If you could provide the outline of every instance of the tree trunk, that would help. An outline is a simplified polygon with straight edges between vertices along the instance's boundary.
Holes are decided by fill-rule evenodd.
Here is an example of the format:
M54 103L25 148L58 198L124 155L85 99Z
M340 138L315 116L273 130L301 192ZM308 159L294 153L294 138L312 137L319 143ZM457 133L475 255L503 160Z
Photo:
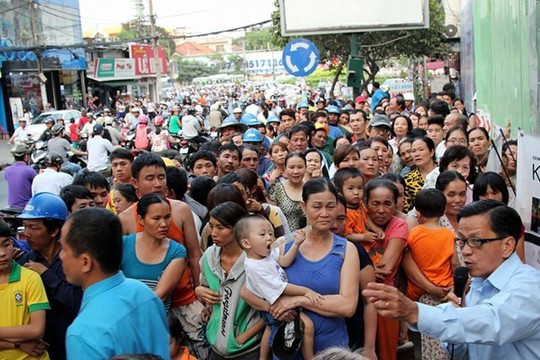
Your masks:
M346 59L344 56L338 65L338 66L336 69L336 73L333 80L331 88L329 94L331 99L335 99L334 94L335 86L343 69Z
M365 58L365 62L369 69L369 71L365 70L363 71L368 74L368 78L363 81L362 88L362 90L364 90L368 91L368 85L374 80L376 75L380 69L376 62L369 58Z

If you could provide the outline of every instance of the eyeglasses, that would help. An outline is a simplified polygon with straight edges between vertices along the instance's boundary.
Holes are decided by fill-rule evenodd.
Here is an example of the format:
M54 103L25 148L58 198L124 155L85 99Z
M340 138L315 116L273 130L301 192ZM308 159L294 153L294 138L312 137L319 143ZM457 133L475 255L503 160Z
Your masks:
M509 236L501 236L503 237L491 238L455 238L454 240L456 245L460 248L463 249L466 243L470 248L479 248L484 244L488 242L500 240L507 238Z

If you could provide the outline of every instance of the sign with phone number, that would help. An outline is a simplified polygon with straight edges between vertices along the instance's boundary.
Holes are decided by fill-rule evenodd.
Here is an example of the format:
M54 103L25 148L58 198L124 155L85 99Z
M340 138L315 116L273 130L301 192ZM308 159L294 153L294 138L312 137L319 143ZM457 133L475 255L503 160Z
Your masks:
M275 51L273 52L269 51L267 52L263 52L245 53L245 65L248 73L251 74L286 74L286 71L283 65L282 58L282 51Z

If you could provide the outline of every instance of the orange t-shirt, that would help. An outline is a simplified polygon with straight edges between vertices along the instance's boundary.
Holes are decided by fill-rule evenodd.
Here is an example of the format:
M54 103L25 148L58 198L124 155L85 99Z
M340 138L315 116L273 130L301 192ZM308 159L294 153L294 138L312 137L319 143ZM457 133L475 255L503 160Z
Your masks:
M196 300L196 296L191 279L191 272L188 264L186 267L180 280L173 292L171 298L171 305L173 308L190 304ZM174 221L171 224L167 237L185 246L184 236L182 230L178 227ZM136 222L137 232L142 232L144 228L137 220ZM138 203L135 203L133 207L135 216L137 219L137 207Z
M418 225L409 232L408 243L413 258L420 269L430 282L438 286L444 287L453 285L453 276L451 266L451 261L454 251L454 233L447 228L429 229L422 225ZM408 283L407 292L409 298L416 300L426 292L410 280Z
M365 224L366 224L367 213L361 202L357 209L347 208L346 215L346 222L344 230L346 234L361 234L366 232L366 228Z

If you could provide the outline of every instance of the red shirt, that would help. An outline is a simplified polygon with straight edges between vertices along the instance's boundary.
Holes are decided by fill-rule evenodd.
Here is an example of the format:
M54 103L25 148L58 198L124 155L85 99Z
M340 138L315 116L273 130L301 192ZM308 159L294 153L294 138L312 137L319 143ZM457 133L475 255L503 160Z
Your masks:
M69 125L70 133L70 139L71 141L75 141L79 139L79 136L77 132L78 130L78 125L75 123L73 123Z
M79 124L78 125L80 129L82 129L84 125L88 122L88 119L85 117L81 117L79 121Z

